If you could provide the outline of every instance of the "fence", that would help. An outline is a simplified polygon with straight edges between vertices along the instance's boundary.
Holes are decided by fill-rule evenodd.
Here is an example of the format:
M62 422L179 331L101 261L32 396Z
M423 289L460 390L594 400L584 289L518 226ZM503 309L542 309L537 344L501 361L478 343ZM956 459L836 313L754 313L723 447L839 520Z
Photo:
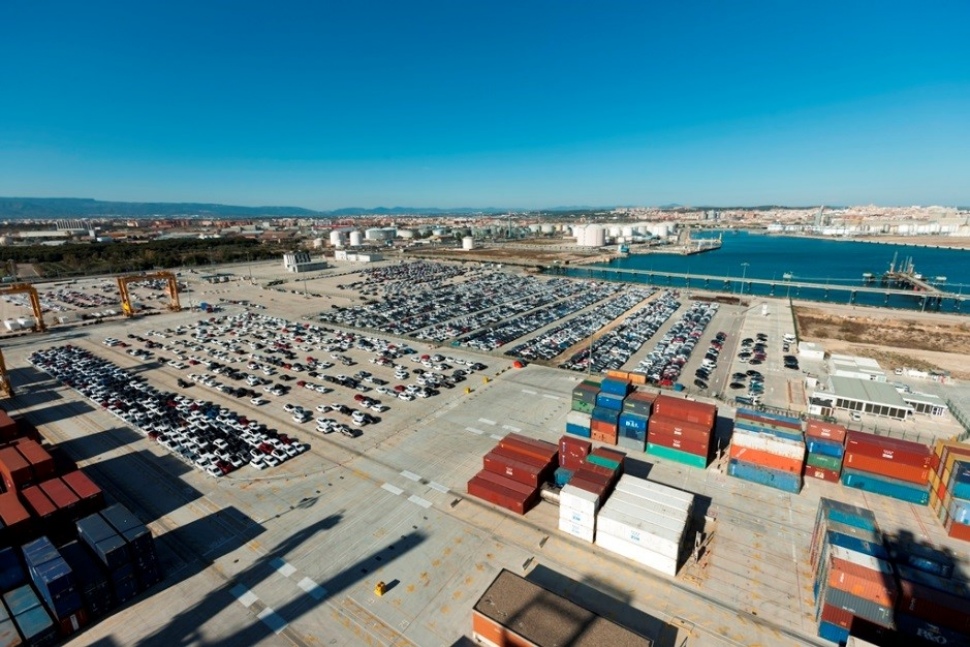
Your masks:
M970 419L962 409L947 398L946 403L951 414L960 424L963 428L964 432L955 438L956 441L963 442L970 439Z

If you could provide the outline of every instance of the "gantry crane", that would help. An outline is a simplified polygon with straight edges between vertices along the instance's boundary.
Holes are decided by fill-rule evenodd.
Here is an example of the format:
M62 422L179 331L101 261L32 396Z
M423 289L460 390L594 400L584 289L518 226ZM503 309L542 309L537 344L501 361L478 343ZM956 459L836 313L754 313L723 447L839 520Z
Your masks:
M9 377L2 352L0 350L0 397L14 397L14 391L9 379Z
M42 309L37 291L32 285L24 283L17 283L4 287L0 287L0 294L27 294L29 298L35 321L33 328L34 332L44 332L46 329L43 319Z
M128 285L132 283L155 280L166 280L168 284L166 290L170 299L169 308L172 312L177 312L181 310L178 293L177 278L172 272L158 272L135 275L119 276L117 280L122 302L122 308L124 315L130 317L134 315L134 309L131 300Z

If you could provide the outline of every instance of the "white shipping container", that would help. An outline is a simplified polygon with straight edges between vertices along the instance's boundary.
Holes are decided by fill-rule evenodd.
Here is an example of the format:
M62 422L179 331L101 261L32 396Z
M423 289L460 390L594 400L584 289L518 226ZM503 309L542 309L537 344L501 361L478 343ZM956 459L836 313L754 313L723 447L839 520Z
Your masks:
M643 500L647 505L641 505L620 499L616 500L615 492L609 500L607 505L603 509L609 509L634 518L641 519L647 524L651 524L659 528L667 528L682 534L687 524L687 517L675 518L665 515L663 507L656 503Z
M689 516L689 510L674 505L670 505L669 502L660 502L625 492L614 492L609 499L609 503L620 502L639 507L651 516L662 516L685 523Z
M740 447L764 451L775 455L798 460L805 460L806 447L804 443L792 440L774 437L768 434L753 433L742 430L735 429L732 435L732 444Z
M20 325L17 321L10 319L4 321L4 325L8 331L14 331L20 329Z
M567 413L566 420L567 424L574 424L588 429L591 425L591 416L590 414L577 411L571 411Z
M599 508L600 501L598 495L581 489L572 485L567 484L562 489L560 493L560 505L580 511L587 514L594 515Z
M637 486L621 482L616 487L615 491L644 500L651 501L658 503L672 509L679 509L689 514L692 507L692 501L685 501L680 497L676 497L666 493L646 490Z
M647 498L651 498L655 495L663 497L662 499L654 499L662 502L667 501L680 501L687 505L687 511L691 509L694 499L694 494L664 485L638 478L625 474L619 479L616 489L629 492Z
M560 519L558 525L560 530L570 535L591 543L594 541L595 533L593 529L589 528Z
M629 516L622 513L604 508L597 517L597 529L602 532L606 532L635 544L648 547L661 554L676 559L680 554L683 536L683 532L657 526Z
M884 560L849 549L833 545L829 545L829 556L849 562L887 576L893 576L894 572L887 562Z
M601 530L597 534L595 543L602 548L672 577L676 576L678 560L658 553L647 548L633 544L611 534L605 533Z
M595 530L595 514L580 511L573 508L563 506L560 500L560 512L559 517L560 521L565 521Z

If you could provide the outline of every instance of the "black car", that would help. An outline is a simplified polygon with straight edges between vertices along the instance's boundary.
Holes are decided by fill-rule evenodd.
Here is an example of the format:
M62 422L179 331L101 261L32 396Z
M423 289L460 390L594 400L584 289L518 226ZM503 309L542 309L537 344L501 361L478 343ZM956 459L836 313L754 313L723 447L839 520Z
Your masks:
M704 381L700 379L695 379L693 384L701 389L707 389L708 387L707 383Z

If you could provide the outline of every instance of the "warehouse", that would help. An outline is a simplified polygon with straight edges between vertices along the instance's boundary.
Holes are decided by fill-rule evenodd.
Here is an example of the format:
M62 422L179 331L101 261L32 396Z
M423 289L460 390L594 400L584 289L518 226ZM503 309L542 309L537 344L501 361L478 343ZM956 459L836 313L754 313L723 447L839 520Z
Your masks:
M914 413L914 409L893 386L887 383L855 378L830 376L827 391L816 391L813 396L813 407L819 407L844 410L903 420Z

